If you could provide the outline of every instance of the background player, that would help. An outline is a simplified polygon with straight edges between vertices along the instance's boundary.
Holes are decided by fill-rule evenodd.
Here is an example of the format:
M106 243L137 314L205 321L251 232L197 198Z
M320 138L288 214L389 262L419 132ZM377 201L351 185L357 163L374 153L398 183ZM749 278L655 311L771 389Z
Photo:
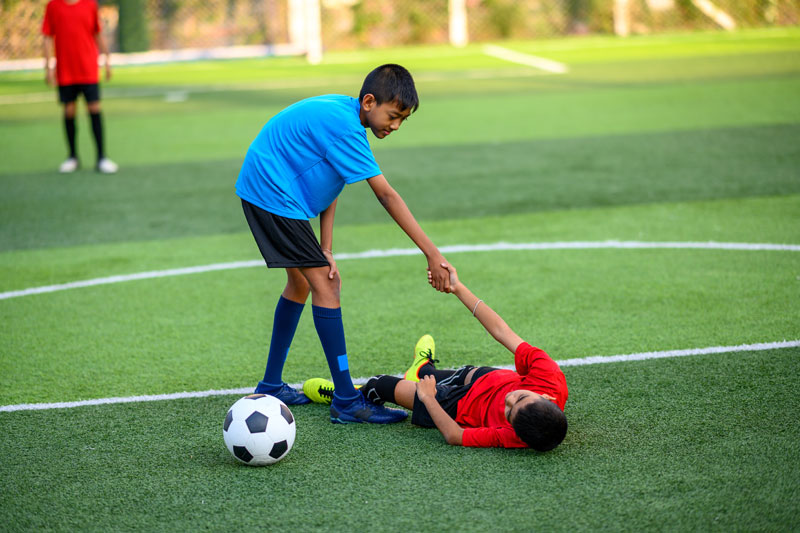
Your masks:
M105 156L104 139L98 79L98 46L104 57L105 77L107 81L111 79L111 68L108 47L101 33L96 0L50 0L47 5L43 25L46 84L58 87L59 99L63 106L64 125L69 152L68 158L60 165L59 172L70 173L80 168L76 147L76 131L75 120L78 96L82 93L87 104L96 148L96 169L103 173L116 173L119 166ZM56 59L55 67L50 63L54 46Z

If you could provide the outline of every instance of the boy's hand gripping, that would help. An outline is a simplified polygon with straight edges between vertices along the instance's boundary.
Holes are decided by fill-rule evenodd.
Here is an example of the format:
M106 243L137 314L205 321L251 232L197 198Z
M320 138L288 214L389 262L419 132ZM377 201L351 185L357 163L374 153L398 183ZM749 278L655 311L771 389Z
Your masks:
M456 269L448 263L444 262L440 264L441 268L445 270L449 276L448 281L449 281L447 290L442 292L449 292L451 293L455 291L457 285L460 283L458 278ZM432 285L434 285L432 272L429 267L428 272L428 282Z
M424 402L428 399L435 399L436 393L436 379L431 375L427 375L420 379L420 380L417 384L417 395L422 402Z
M337 265L333 256L332 252L328 250L323 250L323 254L328 262L330 267L328 278L332 280L339 277L339 286L341 289L341 280Z
M430 258L428 261L428 266L427 270L429 283L438 291L447 293L450 292L450 274L445 266L446 263L443 256L439 255L439 256Z

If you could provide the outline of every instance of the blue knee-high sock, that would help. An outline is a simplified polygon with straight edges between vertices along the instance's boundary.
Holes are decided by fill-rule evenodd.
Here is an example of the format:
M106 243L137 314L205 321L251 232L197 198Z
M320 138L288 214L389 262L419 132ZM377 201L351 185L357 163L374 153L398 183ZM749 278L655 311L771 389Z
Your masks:
M312 305L314 323L326 357L335 387L335 393L338 398L344 399L355 398L359 394L354 387L350 376L342 318L341 308L328 308Z
M269 351L268 359L264 376L263 382L268 385L280 386L282 382L282 371L302 312L305 305L287 299L281 296L275 309L272 334Z

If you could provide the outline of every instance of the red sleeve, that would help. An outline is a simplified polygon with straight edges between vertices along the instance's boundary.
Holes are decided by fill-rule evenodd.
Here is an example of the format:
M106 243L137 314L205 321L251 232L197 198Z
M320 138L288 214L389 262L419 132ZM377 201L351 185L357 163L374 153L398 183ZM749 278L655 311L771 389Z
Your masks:
M52 18L51 9L51 3L47 3L46 9L41 31L43 35L52 36L54 35L51 22L51 16Z
M480 428L465 428L462 437L462 445L466 447L481 447L486 448L493 447L516 448L523 448L528 446L524 442L519 439L512 428L496 428L482 427Z
M522 342L517 348L515 354L515 365L517 373L523 376L527 375L534 364L534 362L540 359L552 360L548 354L542 350L532 346L526 342Z

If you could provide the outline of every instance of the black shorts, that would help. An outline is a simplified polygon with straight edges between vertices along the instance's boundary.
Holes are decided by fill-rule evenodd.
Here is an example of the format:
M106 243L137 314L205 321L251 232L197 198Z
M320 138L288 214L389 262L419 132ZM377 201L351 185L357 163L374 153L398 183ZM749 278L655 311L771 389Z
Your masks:
M79 94L83 94L84 98L87 103L92 103L100 100L100 93L99 84L95 83L93 84L79 84L59 86L58 88L59 98L60 102L65 104L73 102L77 100Z
M285 218L266 211L242 199L242 207L249 226L267 266L271 268L299 268L329 266L329 264L322 252L320 245L308 220Z
M436 400L445 411L452 419L456 420L458 402L465 396L480 377L499 369L491 367L476 367L468 365L458 369L453 375L436 384ZM417 426L432 428L436 426L427 409L415 393L411 422ZM476 370L469 385L464 383L467 375L472 369Z

